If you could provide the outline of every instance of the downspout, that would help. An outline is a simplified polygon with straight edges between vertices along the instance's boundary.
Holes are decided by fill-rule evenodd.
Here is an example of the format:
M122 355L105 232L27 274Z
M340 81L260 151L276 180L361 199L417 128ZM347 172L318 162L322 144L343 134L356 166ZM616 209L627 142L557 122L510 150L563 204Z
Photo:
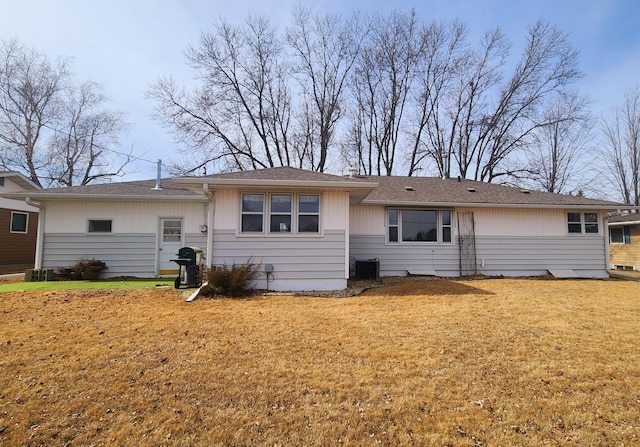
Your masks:
M605 262L606 270L608 274L611 272L610 256L609 237L609 232L608 219L606 213L604 213L603 222L604 234L605 256Z
M214 225L215 209L215 193L209 190L209 185L205 183L203 185L203 193L208 199L207 228L207 239L206 252L208 268L212 266L213 254L214 237L213 236Z
M36 242L36 247L34 265L34 269L42 269L43 258L44 244L45 216L46 208L39 202L33 201L30 197L26 197L25 202L29 205L38 208L39 211L38 216L38 222Z
M350 203L350 194L347 192L346 209L345 242L345 279L348 280L350 275L350 208L351 210Z

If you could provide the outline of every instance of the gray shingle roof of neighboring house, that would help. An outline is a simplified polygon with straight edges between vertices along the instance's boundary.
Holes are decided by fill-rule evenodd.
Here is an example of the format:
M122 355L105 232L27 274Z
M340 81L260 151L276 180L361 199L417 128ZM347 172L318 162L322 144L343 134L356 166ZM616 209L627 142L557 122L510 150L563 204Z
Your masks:
M13 182L17 184L26 190L37 190L42 189L27 177L20 173L15 171L1 170L0 173L0 177L6 178L10 178Z
M640 213L635 213L633 214L619 215L609 217L609 224L640 224Z

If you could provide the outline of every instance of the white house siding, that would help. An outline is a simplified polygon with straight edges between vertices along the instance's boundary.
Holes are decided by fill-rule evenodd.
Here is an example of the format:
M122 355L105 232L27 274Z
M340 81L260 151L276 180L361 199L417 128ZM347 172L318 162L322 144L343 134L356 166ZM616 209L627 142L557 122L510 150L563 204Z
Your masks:
M494 276L529 276L546 274L548 269L573 269L580 277L607 277L603 218L600 214L600 235L567 235L566 210L478 208L455 209L455 211L473 211L476 235L476 256L479 273ZM378 258L380 263L380 275L385 276L406 275L409 270L435 270L439 276L459 276L459 248L457 244L386 244L386 231L384 225L384 206L354 206L351 210L350 256L356 260ZM457 234L457 222L454 214L454 241Z
M104 277L128 276L153 277L157 274L157 259L159 247L159 219L165 217L183 218L184 246L197 246L206 251L206 234L200 232L200 225L206 221L206 210L201 203L105 202L57 202L47 204L45 226L43 268L53 268L71 266L80 258L95 258L104 261L109 269L103 272ZM113 219L113 234L87 234L87 219Z
M308 190L282 191L296 193L320 194L320 235L304 235L300 234L288 235L254 235L240 234L238 228L240 224L240 194L244 191L220 189L215 191L215 207L212 257L208 261L214 266L246 263L250 260L254 263L263 265L268 264L273 265L274 271L269 277L268 285L266 274L262 273L255 287L276 290L332 290L345 288L348 275L348 246L349 196L346 192ZM253 190L250 192L271 192Z
M274 236L268 237L238 236L235 230L215 230L213 254L211 261L213 265L229 265L246 263L250 261L263 267L267 264L273 265L273 273L269 277L269 284L265 273L261 275L255 287L273 290L334 290L346 288L345 265L345 246L346 232L338 230L325 230L322 236Z

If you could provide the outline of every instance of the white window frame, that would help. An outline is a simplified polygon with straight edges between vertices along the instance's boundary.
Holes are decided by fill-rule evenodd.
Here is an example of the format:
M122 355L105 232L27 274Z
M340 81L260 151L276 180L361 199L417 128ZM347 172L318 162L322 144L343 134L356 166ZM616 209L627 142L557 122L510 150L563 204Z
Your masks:
M609 243L616 245L627 245L631 243L630 239L630 235L631 225L617 225L615 226L609 226ZM621 230L622 241L618 242L613 240L612 235L612 230Z
M90 218L88 219L87 220L87 234L96 235L108 235L113 234L113 223L114 223L112 218ZM91 231L91 222L96 222L94 221L106 222L110 222L110 231Z
M600 217L598 212L588 211L566 211L566 230L568 235L572 236L576 236L580 235L584 236L595 235L599 235L601 230ZM569 221L569 215L576 214L580 216L580 221ZM570 231L570 225L576 226L580 225L580 231ZM587 228L594 225L597 227L597 231L593 232L591 231L587 232ZM595 221L587 221L586 215L595 215Z
M453 227L454 211L451 209L417 208L388 207L385 212L386 244L399 245L454 245L454 240ZM403 211L425 211L436 212L436 232L437 236L435 241L403 241ZM397 224L390 224L389 215L390 210L397 212ZM397 228L397 241L390 240L390 235L389 228ZM450 217L449 225L443 225L443 212L450 212ZM450 241L444 241L444 228L450 228Z
M239 216L237 231L237 236L286 237L305 237L322 236L322 193L310 193L304 192L296 193L288 191L266 192L245 191L240 193ZM272 211L272 197L287 195L291 197L291 222L289 231L271 231L271 217L275 215L286 215L290 214L277 211ZM249 212L243 211L242 206L243 200L246 195L258 195L262 196L263 209L261 213L257 212ZM243 231L242 226L243 215L262 215L262 231ZM318 232L310 232L300 231L299 226L299 216L317 216L318 222ZM299 199L303 196L314 196L318 198L318 212L300 212Z
M28 234L29 222L29 213L16 211L12 211L11 213L10 228L10 233L17 234ZM16 216L17 215L21 215L25 216L25 227L24 231L22 231L14 230L14 216Z

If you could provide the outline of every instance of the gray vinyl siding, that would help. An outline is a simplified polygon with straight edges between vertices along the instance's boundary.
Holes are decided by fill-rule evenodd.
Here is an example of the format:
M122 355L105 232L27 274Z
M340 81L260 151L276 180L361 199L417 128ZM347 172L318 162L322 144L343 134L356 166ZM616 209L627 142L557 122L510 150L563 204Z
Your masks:
M157 235L154 233L142 234L138 233L128 234L94 235L66 233L62 234L58 233L54 234L45 234L44 243L44 251L43 268L55 269L72 265L82 258L94 258L106 262L108 269L102 273L102 277L132 276L139 277L156 277ZM187 246L198 246L206 251L206 235L189 233L184 236Z
M345 268L345 232L338 230L325 231L323 237L313 236L308 237L297 235L290 237L238 237L233 230L215 230L214 235L212 265L229 265L245 263L249 261L260 265L272 264L274 268L269 278L269 288L275 290L293 290L338 289L346 287ZM262 273L255 287L266 288L266 275Z
M458 247L453 244L431 245L385 244L385 236L369 235L350 235L350 257L356 260L362 260L378 258L380 263L380 276L405 276L409 270L436 270L439 276L457 276L459 272L459 264Z
M498 275L513 276L540 275L546 274L548 269L572 269L581 277L607 277L607 265L605 253L605 240L601 237L576 235L564 237L524 237L512 238L490 237L480 237L476 238L477 258L480 273L492 276ZM484 267L480 266L484 258Z
M607 277L604 243L603 237L592 237L578 236L576 237L476 237L476 246L478 273L490 276L531 276L548 274L547 269L572 269L581 277ZM410 270L435 270L438 276L459 276L459 254L457 245L433 245L385 244L385 236L368 236L350 235L350 257L357 260L378 258L380 262L380 275L385 276L403 276Z

